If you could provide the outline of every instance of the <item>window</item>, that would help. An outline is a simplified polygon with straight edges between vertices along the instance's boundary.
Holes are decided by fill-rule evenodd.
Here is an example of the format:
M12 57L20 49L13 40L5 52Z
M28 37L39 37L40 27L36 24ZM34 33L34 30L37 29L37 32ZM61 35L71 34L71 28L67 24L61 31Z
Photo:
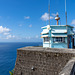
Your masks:
M53 42L65 42L65 38L63 37L55 37L54 39L53 37Z
M49 42L50 37L49 39L49 37L45 37L44 40L44 42Z
M73 31L73 28L71 28L71 31Z

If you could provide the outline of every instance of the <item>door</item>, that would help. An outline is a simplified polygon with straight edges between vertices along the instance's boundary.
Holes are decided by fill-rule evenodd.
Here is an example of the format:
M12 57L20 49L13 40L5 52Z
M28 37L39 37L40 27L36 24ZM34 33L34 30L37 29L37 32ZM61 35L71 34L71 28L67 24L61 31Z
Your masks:
M72 35L69 35L68 38L68 48L73 48L73 45L72 47L73 43L73 40Z
M70 35L69 38L69 48L72 48L72 43L71 45L72 42L71 41L72 39Z

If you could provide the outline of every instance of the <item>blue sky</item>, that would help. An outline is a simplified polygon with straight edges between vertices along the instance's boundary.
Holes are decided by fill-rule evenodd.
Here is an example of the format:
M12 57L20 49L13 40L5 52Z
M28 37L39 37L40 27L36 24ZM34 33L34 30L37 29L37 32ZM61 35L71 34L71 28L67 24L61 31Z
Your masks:
M42 30L41 31L41 27L47 25L48 23L48 0L0 0L0 42L40 42L43 40L39 37L41 36L40 34ZM61 25L65 25L66 24L65 21L65 0L51 0L50 5L50 10L51 22L50 20L51 24L50 22L51 25L56 25L56 23L55 19L54 19L57 12L58 12L61 19ZM67 0L67 5L68 21L68 25L75 26L75 0Z

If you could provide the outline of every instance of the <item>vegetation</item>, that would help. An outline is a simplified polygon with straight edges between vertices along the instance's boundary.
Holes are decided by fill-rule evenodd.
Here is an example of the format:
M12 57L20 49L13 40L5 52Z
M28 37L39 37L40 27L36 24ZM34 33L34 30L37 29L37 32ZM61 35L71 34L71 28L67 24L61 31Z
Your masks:
M14 69L11 71L8 72L10 73L8 74L13 75Z

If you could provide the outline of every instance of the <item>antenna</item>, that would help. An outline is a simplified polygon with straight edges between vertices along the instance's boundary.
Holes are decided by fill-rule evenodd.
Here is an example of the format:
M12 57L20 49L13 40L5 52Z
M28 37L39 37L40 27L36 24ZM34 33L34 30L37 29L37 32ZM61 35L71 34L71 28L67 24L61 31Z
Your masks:
M49 26L50 24L50 0L49 1L48 11L49 13Z
M66 0L65 1L65 9L66 21L66 26L67 24L67 15L66 4Z
M48 11L49 13L49 30L50 28L50 0L49 1ZM49 39L49 48L50 46L50 37ZM49 36L51 34L49 31Z

